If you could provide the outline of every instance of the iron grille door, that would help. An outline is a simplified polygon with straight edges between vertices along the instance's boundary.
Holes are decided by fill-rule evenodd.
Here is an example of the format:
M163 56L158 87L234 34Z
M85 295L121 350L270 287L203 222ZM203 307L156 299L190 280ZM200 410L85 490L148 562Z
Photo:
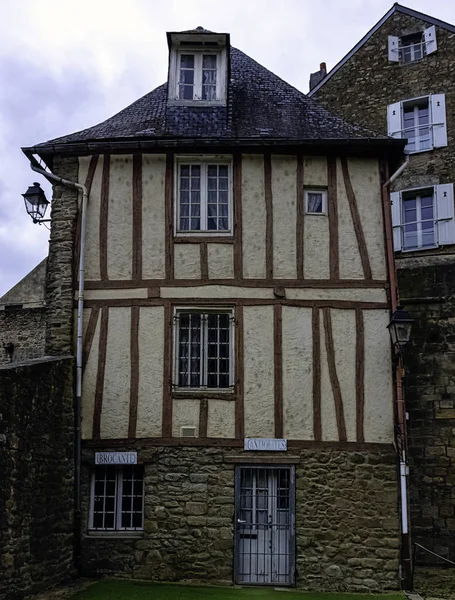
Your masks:
M236 511L235 546L236 582L244 584L280 585L292 585L294 577L294 512L295 508L294 475L293 467L243 467L237 467L236 476Z

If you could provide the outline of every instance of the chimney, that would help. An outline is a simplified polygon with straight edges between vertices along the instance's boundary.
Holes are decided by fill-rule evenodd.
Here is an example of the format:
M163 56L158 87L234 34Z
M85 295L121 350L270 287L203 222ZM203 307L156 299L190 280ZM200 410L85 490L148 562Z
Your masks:
M326 63L321 61L320 66L320 70L314 73L310 74L310 82L309 86L311 91L327 74Z

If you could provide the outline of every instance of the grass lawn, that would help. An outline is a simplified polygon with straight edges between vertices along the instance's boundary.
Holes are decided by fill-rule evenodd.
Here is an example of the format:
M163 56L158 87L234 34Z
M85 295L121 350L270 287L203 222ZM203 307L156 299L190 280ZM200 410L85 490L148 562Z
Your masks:
M294 590L275 590L268 588L226 588L185 586L169 584L161 584L123 580L104 580L73 596L71 600L240 600L244 599L283 600L403 600L404 596L400 593L375 595L365 594L339 594L299 592Z

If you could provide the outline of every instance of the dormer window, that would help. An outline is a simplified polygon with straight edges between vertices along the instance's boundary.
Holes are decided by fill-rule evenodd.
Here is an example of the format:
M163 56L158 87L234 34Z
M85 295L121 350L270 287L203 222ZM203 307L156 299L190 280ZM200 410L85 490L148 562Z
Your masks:
M218 75L220 59L219 53L186 53L179 53L179 67L178 88L177 92L179 100L201 100L215 101L218 99L217 90L217 84L220 79Z
M229 35L213 33L200 28L191 31L168 34L170 50L170 60L168 90L168 105L191 105L195 106L214 105L226 105L226 95L229 49Z

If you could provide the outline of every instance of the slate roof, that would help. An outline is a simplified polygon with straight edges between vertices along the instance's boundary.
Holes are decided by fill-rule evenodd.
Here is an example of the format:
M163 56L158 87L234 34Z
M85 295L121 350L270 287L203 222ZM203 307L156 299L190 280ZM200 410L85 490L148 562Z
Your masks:
M85 130L51 140L23 151L42 153L65 152L69 146L78 147L84 143L93 147L104 141L122 141L125 148L134 140L169 140L201 139L221 143L249 140L254 144L261 140L272 140L277 143L325 140L334 142L368 140L373 144L380 141L397 146L397 141L375 133L363 127L351 124L330 112L239 50L230 47L230 79L227 106L167 106L167 84L161 85L109 119Z

